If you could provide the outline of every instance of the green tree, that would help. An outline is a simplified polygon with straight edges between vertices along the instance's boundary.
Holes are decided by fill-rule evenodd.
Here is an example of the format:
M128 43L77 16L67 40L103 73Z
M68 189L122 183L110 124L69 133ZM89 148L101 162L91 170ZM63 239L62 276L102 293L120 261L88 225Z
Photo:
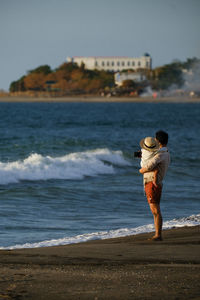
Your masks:
M114 76L113 72L105 71L99 71L99 76L98 76L100 80L101 80L104 87L110 87L110 88L114 86L115 85Z
M43 65L36 68L37 69L30 70L29 69L28 74L37 73L42 73L46 75L47 75L52 72L51 67L48 65Z
M159 68L156 68L154 71L153 80L151 80L151 84L153 88L158 89L163 89L163 90L167 89L173 84L177 85L177 87L181 87L183 85L184 81L182 75L182 67L179 62L178 64L177 62L175 63L169 64Z
M26 76L24 76L19 79L19 80L11 82L9 89L10 92L15 92L24 91L26 90L24 81L25 77Z
M182 64L184 66L182 67L188 70L192 68L193 68L194 65L199 64L200 64L200 59L199 59L195 57L193 58L188 58L187 61Z
M68 73L71 73L73 70L78 69L79 69L78 65L75 63L66 63L66 62L62 64L55 70L56 72L60 70L64 71Z
M133 89L137 87L137 83L135 81L131 80L127 79L129 80L124 80L122 83L122 87L125 88L133 88Z

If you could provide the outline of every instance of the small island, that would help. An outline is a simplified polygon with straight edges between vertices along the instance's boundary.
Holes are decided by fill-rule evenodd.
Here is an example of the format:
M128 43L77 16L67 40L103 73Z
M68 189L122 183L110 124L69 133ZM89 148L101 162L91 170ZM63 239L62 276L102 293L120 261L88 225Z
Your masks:
M43 65L27 72L28 73L10 84L9 92L0 91L0 100L3 101L7 98L8 101L14 100L19 101L22 99L34 99L42 101L49 101L53 100L58 101L106 101L136 101L142 100L146 102L155 100L178 99L182 101L187 99L198 101L200 94L200 90L198 82L199 78L198 74L200 63L200 59L193 58L183 62L179 61L175 61L170 64L152 69L145 69L140 68L136 70L126 69L117 74L111 71L99 70L96 69L92 70L86 69L84 63L79 66L73 62L65 62L53 71L49 65ZM120 75L121 81L118 80Z

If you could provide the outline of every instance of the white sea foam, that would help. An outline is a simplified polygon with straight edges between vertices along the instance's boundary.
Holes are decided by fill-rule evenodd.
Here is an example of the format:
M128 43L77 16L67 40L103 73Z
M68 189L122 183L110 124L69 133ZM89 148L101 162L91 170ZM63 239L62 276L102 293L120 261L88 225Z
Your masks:
M101 174L111 174L115 172L115 166L126 166L131 164L123 156L122 151L112 151L108 149L96 149L94 150L67 154L67 155L59 157L43 156L36 153L31 155L26 159L8 163L0 162L0 184L16 183L22 180L32 180L30 181L38 180L61 179L82 179L86 176L97 176Z
M58 246L78 243L85 242L93 240L101 240L111 238L123 237L125 236L136 235L142 233L146 233L154 231L154 227L152 223L148 225L141 226L134 228L123 228L115 230L106 231L90 233L86 234L79 235L72 237L66 237L59 239L55 239L43 241L35 243L30 243L14 245L9 247L0 247L3 250L8 249L13 250L11 249L34 248L47 247L54 246ZM172 220L164 222L163 229L179 228L186 226L190 227L193 226L200 225L200 214L195 215L190 215L192 216Z

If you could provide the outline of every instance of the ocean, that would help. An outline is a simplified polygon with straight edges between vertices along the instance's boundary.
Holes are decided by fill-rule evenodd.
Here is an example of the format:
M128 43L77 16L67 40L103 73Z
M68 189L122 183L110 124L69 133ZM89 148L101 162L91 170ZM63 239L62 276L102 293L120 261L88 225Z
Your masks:
M139 141L146 136L154 136L156 131L161 129L167 131L169 135L169 148L171 156L171 163L164 184L161 206L164 222L164 229L175 227L200 225L200 199L199 195L200 163L200 103L19 103L0 103L0 249L30 248L82 242L94 239L101 239L153 231L153 219L143 192L142 177L138 171L140 164L139 159L133 157L133 152L139 150Z

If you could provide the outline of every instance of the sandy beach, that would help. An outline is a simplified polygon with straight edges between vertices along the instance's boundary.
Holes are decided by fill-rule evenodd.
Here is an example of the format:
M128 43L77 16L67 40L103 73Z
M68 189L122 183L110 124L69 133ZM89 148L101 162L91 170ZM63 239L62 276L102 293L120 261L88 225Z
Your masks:
M19 102L25 102L29 103L36 102L34 103L45 102L78 102L125 102L146 103L199 103L200 101L200 97L163 97L154 99L153 97L112 97L90 96L79 96L57 97L38 97L16 96L8 96L6 97L0 97L0 102L14 103Z
M0 299L46 299L50 300L59 299L176 299L200 299L200 226L187 227L163 231L164 240L161 242L151 242L146 239L152 236L152 233L113 239L92 241L84 243L55 247L29 249L11 250L0 250L0 266L1 270L0 279Z

